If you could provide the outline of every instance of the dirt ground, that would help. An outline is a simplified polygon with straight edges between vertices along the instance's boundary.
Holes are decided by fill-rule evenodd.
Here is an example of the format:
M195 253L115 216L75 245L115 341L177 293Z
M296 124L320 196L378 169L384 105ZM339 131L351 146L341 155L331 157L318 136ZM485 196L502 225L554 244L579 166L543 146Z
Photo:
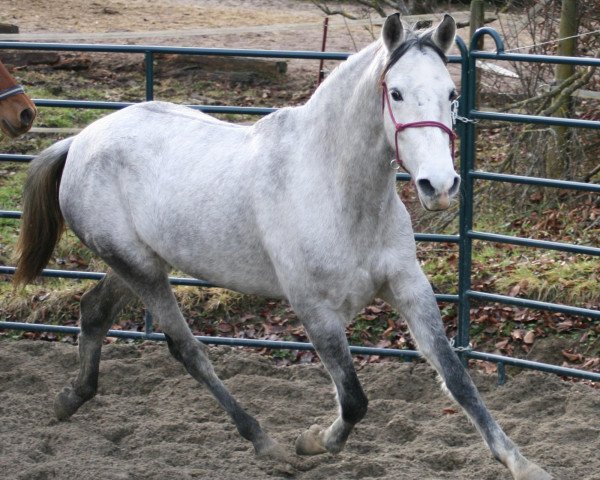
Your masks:
M227 48L288 48L316 50L320 48L323 17L323 13L308 1L272 0L223 1L213 0L169 0L158 2L149 2L145 0L101 0L89 2L80 0L66 0L60 4L46 0L4 0L0 14L1 21L18 25L22 34L58 41L75 38L86 43L118 43L119 36L131 43L152 43L207 47L216 46ZM329 39L335 43L331 45L348 50L349 39L346 29L334 28ZM365 36L360 34L361 27L357 31L362 46Z
M304 473L256 458L249 443L243 440L207 390L194 382L168 353L165 344L112 344L104 347L99 393L67 422L56 422L52 412L53 397L77 371L77 348L68 344L4 339L0 343L0 469L3 478L36 480L49 479L206 479L241 480L271 478L324 479L354 479L373 478L403 480L421 479L492 480L509 479L509 473L493 459L464 414L455 412L453 403L443 394L431 368L425 364L401 363L368 364L358 371L370 401L369 413L351 436L344 452L307 460L318 464ZM545 466L557 479L600 480L600 416L600 392L582 384L570 384L553 376L525 371L498 388L494 377L474 373L475 380L494 415L527 456ZM335 401L328 377L320 365L274 366L268 358L237 350L213 347L209 349L217 371L240 402L283 445L291 450L295 437L313 423L327 425L335 416Z

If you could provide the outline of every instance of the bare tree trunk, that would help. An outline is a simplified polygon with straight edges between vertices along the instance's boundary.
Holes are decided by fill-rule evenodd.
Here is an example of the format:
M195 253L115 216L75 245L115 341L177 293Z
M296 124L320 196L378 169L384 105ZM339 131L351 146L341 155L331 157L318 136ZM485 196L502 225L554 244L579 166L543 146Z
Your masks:
M477 29L484 26L484 0L471 0L470 7L470 39ZM481 38L477 45L478 50L483 48L483 38Z
M484 18L485 14L484 7L484 0L471 0L470 7L470 35L469 42L476 30L484 26ZM476 77L475 82L475 108L480 108L480 104L481 96L479 76L476 68L475 73ZM484 41L483 37L480 37L475 48L478 50L482 50L484 46ZM475 131L473 140L477 142L477 131Z
M568 127L554 126L553 130L555 135L555 148L551 149L546 157L546 174L553 178L570 178L569 158L570 160L569 149L572 130ZM576 52L576 37L578 29L577 0L562 0L559 36L557 55L562 56L574 56ZM555 78L557 86L564 82L575 73L574 65L558 64L555 71ZM554 116L561 117L570 117L572 112L572 99L569 95L556 111Z

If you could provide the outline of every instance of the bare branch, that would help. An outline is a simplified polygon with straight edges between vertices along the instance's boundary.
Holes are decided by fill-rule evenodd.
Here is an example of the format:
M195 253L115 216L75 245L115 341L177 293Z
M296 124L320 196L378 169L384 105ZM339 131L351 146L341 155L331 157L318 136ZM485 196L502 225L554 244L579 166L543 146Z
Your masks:
M595 70L595 67L588 67L587 71L580 79L575 81L568 87L562 89L556 100L552 103L550 107L540 113L544 116L549 116L553 114L558 110L566 103L573 93L576 90L587 84L591 78Z
M517 108L521 108L540 101L549 99L558 95L566 88L570 86L574 82L585 75L585 71L581 70L576 72L559 86L556 87L542 94L520 101L511 104L498 110L501 112L505 112Z
M347 19L355 20L359 18L342 9L337 10L333 10L328 6L326 2L321 2L317 0L310 0L313 4L327 15L330 16L339 15Z
M456 22L456 25L458 29L460 29L465 27L470 26L470 21L466 20L468 21L462 21ZM491 23L497 20L497 17L489 17L484 19L483 23L486 24Z

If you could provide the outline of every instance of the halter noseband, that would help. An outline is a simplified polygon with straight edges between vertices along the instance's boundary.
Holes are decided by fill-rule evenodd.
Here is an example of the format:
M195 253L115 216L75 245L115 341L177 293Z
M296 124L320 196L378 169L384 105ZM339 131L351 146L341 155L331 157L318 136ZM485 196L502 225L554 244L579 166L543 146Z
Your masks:
M457 136L452 130L442 123L435 121L423 121L411 122L402 124L397 122L392 110L389 98L388 89L385 81L381 83L383 88L382 99L382 113L384 112L386 103L387 103L389 113L392 121L395 127L395 147L396 159L392 160L391 164L396 163L397 165L396 169L400 168L401 165L406 171L406 169L400 157L398 145L398 134L402 131L408 128L427 127L436 127L441 129L450 136L451 144L451 154L454 161L455 140Z
M20 85L16 85L3 90L0 90L0 101L19 94L24 94L25 92L22 86Z

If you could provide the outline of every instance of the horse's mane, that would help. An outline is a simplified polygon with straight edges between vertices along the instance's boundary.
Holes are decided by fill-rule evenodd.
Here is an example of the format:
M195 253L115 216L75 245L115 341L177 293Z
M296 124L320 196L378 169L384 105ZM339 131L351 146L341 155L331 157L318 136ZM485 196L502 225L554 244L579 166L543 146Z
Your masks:
M422 51L426 48L431 48L445 63L449 62L445 54L432 39L433 29L427 30L426 32L419 34L415 31L407 28L406 33L407 38L391 53L385 66L381 76L383 78L392 67L396 63L411 49L416 48Z

